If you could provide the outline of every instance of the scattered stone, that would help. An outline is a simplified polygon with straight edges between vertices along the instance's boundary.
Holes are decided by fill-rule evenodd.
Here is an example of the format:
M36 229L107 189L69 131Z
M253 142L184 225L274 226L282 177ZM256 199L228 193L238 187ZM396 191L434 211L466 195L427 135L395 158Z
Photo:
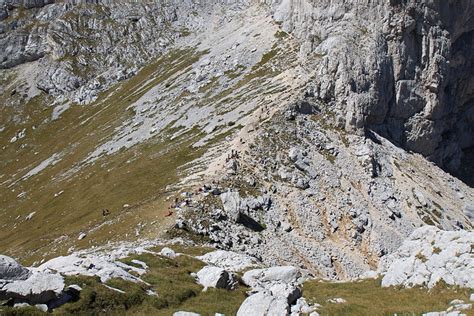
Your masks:
M80 286L76 284L71 284L73 285L69 285L67 288L67 290L73 290L78 292L82 291L82 287L80 287Z
M309 314L313 312L316 308L318 306L308 304L305 298L301 297L295 302L295 304L291 306L291 312L292 316L295 315L305 314Z
M342 304L347 302L346 300L342 298L336 297L337 298L332 298L327 300L327 302L337 304Z
M43 312L45 312L45 313L49 311L48 305L44 304L36 304L35 307Z
M32 212L28 214L25 218L25 220L29 221L30 220L31 220L36 213L37 212Z
M175 258L177 256L175 252L175 251L170 248L166 247L165 247L163 248L162 248L159 254L163 256L171 258Z
M80 240L84 239L87 235L86 233L82 232L81 232L78 237L78 240Z
M191 312L183 311L179 311L174 313L173 312L173 316L201 316L200 314Z
M222 268L210 266L206 266L200 270L197 274L197 282L203 286L205 291L208 287L216 288L220 288L230 290L234 288L235 282L231 274Z

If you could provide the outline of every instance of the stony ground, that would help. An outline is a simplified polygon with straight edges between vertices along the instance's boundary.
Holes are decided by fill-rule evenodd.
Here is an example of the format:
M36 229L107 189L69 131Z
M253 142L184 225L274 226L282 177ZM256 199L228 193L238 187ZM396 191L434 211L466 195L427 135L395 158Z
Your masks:
M258 2L138 2L0 1L0 252L32 268L25 269L7 257L1 257L0 293L6 294L0 313L29 313L46 308L57 313L148 313L169 315L178 311L248 315L258 306L258 314L385 314L472 310L469 295L472 287L474 196L472 185L472 101L469 85L472 75L472 6L465 0L454 3L438 1L369 1ZM194 258L209 249L183 247L179 257L157 245L175 238L235 253L233 260ZM245 271L248 261L264 270ZM40 288L49 282L54 288Z
M78 252L68 256L55 258L35 268L24 268L13 260L3 256L0 257L0 297L1 301L0 310L2 315L42 314L47 311L60 315L107 313L121 315L126 314L185 315L183 311L204 315L219 313L227 315L299 315L303 314L318 315L383 315L399 313L421 314L430 311L460 311L468 315L472 314L472 289L439 283L431 288L405 288L393 285L387 288L386 279L394 280L389 270L382 278L376 274L348 283L330 282L315 278L309 271L290 266L263 267L253 258L242 254L182 243L176 239L173 244L163 245L148 243L134 243ZM398 268L401 264L394 262L390 268Z

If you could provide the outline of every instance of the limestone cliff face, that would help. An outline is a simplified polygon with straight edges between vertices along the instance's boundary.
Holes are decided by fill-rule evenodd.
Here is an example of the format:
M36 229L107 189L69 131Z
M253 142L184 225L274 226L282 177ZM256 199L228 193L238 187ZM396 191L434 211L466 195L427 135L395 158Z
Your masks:
M302 41L301 54L315 66L314 80L308 88L310 93L323 100L336 112L339 124L349 130L361 131L365 128L375 129L406 149L421 153L441 166L454 170L459 166L462 149L473 146L474 139L473 122L473 73L472 57L474 21L474 4L473 0L453 1L318 1L284 0L280 3L273 4L275 20L281 22L283 29L293 34Z
M375 130L406 149L418 152L440 165L454 172L459 166L463 149L474 146L473 68L471 54L474 44L474 4L472 0L377 1L309 0L284 0L280 1L267 1L276 21L282 23L282 28L301 40L301 53L306 67L314 69L314 79L308 87L308 93L324 101L335 112L338 124L350 131L362 132L367 128ZM157 55L180 34L180 27L190 27L195 30L202 26L203 17L195 14L204 12L215 4L207 1L198 4L182 1L144 3L130 2L118 4L113 1L68 1L34 11L55 1L47 0L2 0L0 6L0 61L0 68L10 67L47 56L42 63L42 75L38 79L38 88L58 96L75 90L73 98L80 103L89 103L104 84L126 78L153 56ZM221 5L230 7L237 2L215 1ZM257 3L240 2L247 7ZM89 6L76 6L87 2ZM97 3L106 5L100 6L89 5ZM28 12L17 13L22 8Z
M35 79L38 88L56 97L70 99L80 104L89 103L95 99L98 93L109 85L131 76L150 59L162 53L171 42L183 31L180 24L175 24L180 8L175 5L163 6L156 4L145 4L128 2L114 3L104 6L92 4L79 4L75 1L44 6L40 9L22 10L11 4L6 5L7 18L0 25L0 68L9 68L27 62L39 60L39 74ZM23 8L42 6L46 2L38 1L33 4L23 0ZM189 13L193 8L183 5L181 9Z

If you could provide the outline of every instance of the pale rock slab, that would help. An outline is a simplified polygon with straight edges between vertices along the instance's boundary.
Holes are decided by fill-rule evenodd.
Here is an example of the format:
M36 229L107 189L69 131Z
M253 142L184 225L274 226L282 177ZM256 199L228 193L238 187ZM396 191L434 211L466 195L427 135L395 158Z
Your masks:
M401 285L410 287L418 285L430 287L435 286L437 282L443 281L450 285L455 285L463 287L474 288L474 259L471 253L471 248L474 243L474 232L461 230L459 231L444 231L432 226L425 226L417 229L405 240L399 249L382 260L379 266L379 270L384 276L382 280L382 286L386 287L389 286Z
M229 289L227 290L233 289L235 283L231 274L222 268L210 266L207 266L203 268L196 274L197 278L197 282L203 286L205 291L209 287L216 288Z

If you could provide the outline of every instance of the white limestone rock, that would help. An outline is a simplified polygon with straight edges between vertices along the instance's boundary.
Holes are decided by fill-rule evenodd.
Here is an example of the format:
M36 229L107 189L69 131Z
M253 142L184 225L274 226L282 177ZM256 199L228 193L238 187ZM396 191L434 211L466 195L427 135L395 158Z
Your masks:
M409 287L418 285L432 287L441 280L450 285L457 285L463 287L474 288L474 259L471 253L471 248L474 243L474 232L461 230L459 231L444 231L432 226L425 226L415 230L403 243L397 251L386 257L382 260L379 266L379 270L384 276L382 280L382 286L386 287L388 286L401 285Z
M287 302L282 298L275 297L268 293L263 292L259 292L248 297L242 304L237 312L237 316L266 316L270 315L275 316L285 316L289 314L289 306Z
M301 272L298 268L291 266L279 266L263 269L256 269L248 271L243 275L243 280L245 284L251 287L260 287L258 286L266 287L272 283L278 282L276 283L295 284L302 277Z
M291 304L295 303L301 296L301 291L298 286L301 281L301 272L298 268L291 266L277 266L264 269L256 269L248 271L243 275L242 279L245 284L251 287L253 292L257 292L244 301L239 310L238 315L285 315L289 314Z
M224 210L227 214L234 222L238 222L238 221L240 217L240 207L241 201L240 196L238 192L234 192L228 191L230 192L225 192L220 195L220 197L223 207Z
M163 248L162 248L159 254L166 257L171 258L175 258L177 256L175 252L175 251L170 248L166 247L165 247Z
M0 255L0 280L24 280L28 278L32 273L13 259L7 256Z
M254 258L246 255L240 254L234 252L222 250L216 250L201 256L199 256L196 258L211 265L213 265L229 271L236 272L241 271L250 267L256 266L257 264Z
M75 254L67 256L61 256L50 260L37 267L41 271L56 271L64 275L77 275L96 276L100 277L101 281L105 282L113 278L120 278L129 281L136 282L140 282L140 279L130 273L132 271L140 275L147 272L143 269L127 265L118 261L110 261L98 256L91 255L82 257Z
M200 314L192 312L183 311L179 311L174 313L173 312L173 316L200 316Z
M233 289L235 282L231 274L222 268L210 266L207 266L203 268L196 274L197 278L197 282L203 286L205 291L210 287L214 288Z
M56 273L46 272L34 269L31 274L27 279L21 280L0 281L0 298L10 298L19 299L34 304L39 304L46 303L58 297L62 292L64 288L64 280L62 276Z
M300 315L300 313L307 314L314 312L317 306L308 304L308 303L305 298L301 297L296 301L294 305L291 306L291 315Z

